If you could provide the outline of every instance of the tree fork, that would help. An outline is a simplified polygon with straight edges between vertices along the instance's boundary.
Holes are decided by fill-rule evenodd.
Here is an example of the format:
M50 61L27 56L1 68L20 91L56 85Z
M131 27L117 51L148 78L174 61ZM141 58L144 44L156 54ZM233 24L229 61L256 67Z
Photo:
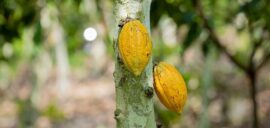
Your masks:
M250 81L250 97L252 101L253 108L252 112L253 120L253 128L258 128L259 126L259 121L257 112L258 106L256 99L256 95L257 91L256 89L257 75L259 69L266 63L267 63L268 57L270 58L270 54L265 57L262 61L257 68L255 68L253 60L254 54L255 56L256 49L260 46L263 41L264 40L259 40L259 42L255 45L250 57L249 61L249 65L248 67L239 62L237 59L228 52L225 46L223 46L221 42L218 38L214 30L209 24L209 22L207 18L204 13L202 6L199 0L193 0L193 4L198 14L202 19L204 23L204 27L208 30L209 34L209 35L217 46L220 49L227 55L230 60L246 74Z

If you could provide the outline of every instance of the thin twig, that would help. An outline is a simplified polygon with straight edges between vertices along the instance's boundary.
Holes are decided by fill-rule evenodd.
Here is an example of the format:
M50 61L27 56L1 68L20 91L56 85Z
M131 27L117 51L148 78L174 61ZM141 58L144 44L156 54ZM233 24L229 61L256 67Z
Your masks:
M268 28L264 27L262 29L262 36L258 40L254 42L252 51L251 52L249 59L249 68L251 68L255 70L256 71L257 71L255 67L253 66L255 66L253 60L254 57L256 52L258 49L263 43L265 39L264 34L265 32L266 34L267 29ZM248 25L251 31L253 31L253 29L250 23Z
M255 49L254 53L252 53L253 55L251 59L253 59L253 57L255 53L259 46L260 47L263 43L265 39L264 36L265 32L266 34L267 29L265 26L263 29L262 37L256 42L255 43L254 49ZM267 62L270 58L270 53L269 53L267 54L266 54L264 58L262 60L260 64L259 63L257 67L254 66L255 70L255 72L258 72Z
M266 55L265 56L262 60L260 64L258 64L257 68L256 66L256 71L259 71L270 59L270 52Z
M247 71L248 71L246 66L244 65L240 62L228 52L227 48L224 46L222 44L215 32L213 28L211 26L207 18L204 13L202 6L200 2L200 0L193 0L193 3L199 15L202 19L204 23L204 27L208 30L209 34L209 35L218 48L224 52L233 63L241 69L246 72Z
M255 42L250 56L250 62L252 60L254 56L256 51L261 45L263 41L263 38L260 38L259 40Z
M253 60L254 57L257 50L262 44L264 40L263 39L265 38L261 37L259 40L255 41L253 45L254 45L249 58L249 69L251 69L257 71L255 68L255 66Z

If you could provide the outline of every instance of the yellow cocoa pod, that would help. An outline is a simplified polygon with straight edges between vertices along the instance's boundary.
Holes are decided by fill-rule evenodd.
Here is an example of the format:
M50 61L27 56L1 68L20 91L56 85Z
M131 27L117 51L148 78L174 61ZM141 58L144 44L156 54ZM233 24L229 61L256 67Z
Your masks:
M141 74L141 73L145 68L150 58L152 49L152 43L146 28L139 20L133 20L128 22L123 26L123 27L119 35L118 46L120 55L124 63L128 70L132 72L133 74L137 76Z
M169 64L164 62L160 62L159 64L154 67L154 88L159 99L162 103L165 106L170 110L180 113L182 112L183 107L185 104L187 97L187 91L185 82L182 76L175 67Z

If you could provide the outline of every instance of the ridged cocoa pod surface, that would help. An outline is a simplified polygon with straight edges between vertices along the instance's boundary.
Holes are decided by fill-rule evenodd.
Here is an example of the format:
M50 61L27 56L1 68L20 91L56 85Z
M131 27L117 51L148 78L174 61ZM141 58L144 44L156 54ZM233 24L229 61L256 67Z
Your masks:
M151 40L146 28L139 20L133 20L128 22L123 26L123 27L120 32L118 40L118 47L120 55L126 68L136 76L139 76L144 70L148 63L151 56L152 46Z
M187 96L187 91L185 82L182 76L175 67L169 64L164 62L161 62L155 66L154 69L154 88L157 95L162 104L168 108L170 110L174 111L178 113L181 113L186 102Z

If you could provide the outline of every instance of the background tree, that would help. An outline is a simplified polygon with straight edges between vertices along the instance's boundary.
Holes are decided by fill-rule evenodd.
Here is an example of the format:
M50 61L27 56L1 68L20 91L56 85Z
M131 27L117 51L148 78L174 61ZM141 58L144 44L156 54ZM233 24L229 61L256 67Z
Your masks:
M189 1L164 1L156 0L153 2L152 9L153 15L151 15L153 25L156 25L159 18L161 18L161 13L154 13L157 11L164 12L172 18L178 26L186 24L190 27L189 28L187 35L181 45L183 48L183 52L195 42L203 32L207 31L207 36L202 45L202 49L205 55L209 54L209 48L213 45L222 52L220 54L225 54L232 63L243 72L249 80L250 84L250 96L253 106L253 127L255 128L259 127L258 114L257 115L258 106L256 98L257 94L257 89L258 75L261 68L266 64L270 57L269 44L269 20L266 15L270 14L268 9L266 9L269 2L264 0L259 1L255 0L249 1L244 1L241 3L234 1L215 1L211 0L207 1L201 1L197 0ZM222 40L222 35L218 34L216 29L219 29L222 25L225 26L232 25L236 27L238 36L244 31L247 32L249 36L249 40L244 43L248 46L247 50L240 50L234 47L225 46L227 40ZM242 22L238 20L242 18ZM234 50L234 53L230 52ZM261 54L259 57L258 54Z

